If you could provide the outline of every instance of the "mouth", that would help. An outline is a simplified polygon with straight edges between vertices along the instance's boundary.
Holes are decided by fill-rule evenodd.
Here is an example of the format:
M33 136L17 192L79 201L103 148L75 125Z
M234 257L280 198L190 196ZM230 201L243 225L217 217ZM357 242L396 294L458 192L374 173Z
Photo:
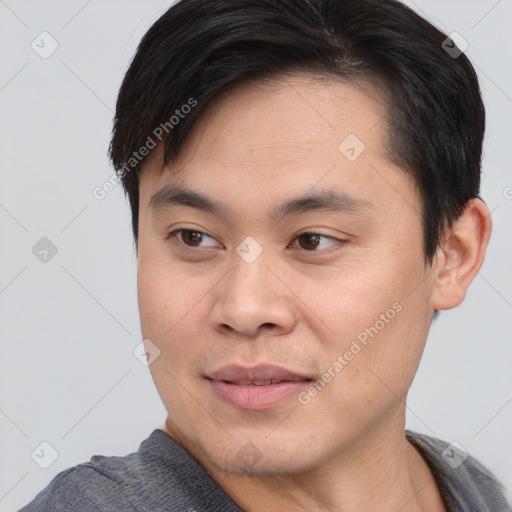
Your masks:
M262 410L274 408L295 396L314 380L309 376L300 374L282 367L271 365L261 365L253 367L246 367L235 365L230 365L218 369L208 374L206 378L217 397L237 408L248 410Z
M224 380L221 382L243 386L266 386L274 384L278 384L284 382L299 382L304 379L288 380L274 379L272 380L249 381L228 381Z

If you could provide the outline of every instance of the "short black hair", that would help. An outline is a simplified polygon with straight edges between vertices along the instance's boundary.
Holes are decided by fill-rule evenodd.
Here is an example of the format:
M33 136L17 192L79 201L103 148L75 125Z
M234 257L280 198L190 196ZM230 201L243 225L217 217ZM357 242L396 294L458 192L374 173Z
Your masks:
M391 161L413 175L421 197L425 260L431 263L445 230L460 216L469 200L478 197L485 121L485 112L475 70L464 53L445 51L456 47L447 35L402 3L390 0L178 0L154 23L142 39L121 85L117 102L109 155L130 202L135 249L138 245L139 175L146 160L136 152L141 148L154 147L157 134L164 153L164 164L175 162L190 131L209 103L221 93L243 81L276 78L296 71L327 76L349 83L363 82L375 85L385 90L390 107L386 119L388 156Z

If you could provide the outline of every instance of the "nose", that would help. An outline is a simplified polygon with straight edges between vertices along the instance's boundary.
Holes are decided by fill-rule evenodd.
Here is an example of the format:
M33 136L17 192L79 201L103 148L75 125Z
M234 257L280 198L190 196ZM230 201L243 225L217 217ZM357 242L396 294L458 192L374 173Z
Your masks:
M293 330L296 322L296 309L293 303L293 294L286 284L286 280L276 267L269 262L263 253L254 261L249 263L234 253L233 262L231 269L220 283L221 287L211 314L211 320L215 329L225 335L236 333L244 338L259 336L266 330L266 334L279 335L285 334Z

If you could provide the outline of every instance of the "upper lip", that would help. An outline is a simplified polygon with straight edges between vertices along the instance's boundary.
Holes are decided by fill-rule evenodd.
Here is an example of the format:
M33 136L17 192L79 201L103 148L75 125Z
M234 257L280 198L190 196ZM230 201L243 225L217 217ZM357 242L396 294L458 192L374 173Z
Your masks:
M235 382L270 381L298 381L311 380L308 376L302 375L286 368L274 365L264 364L251 367L246 367L238 365L229 365L221 367L213 371L206 375L207 378L218 381Z

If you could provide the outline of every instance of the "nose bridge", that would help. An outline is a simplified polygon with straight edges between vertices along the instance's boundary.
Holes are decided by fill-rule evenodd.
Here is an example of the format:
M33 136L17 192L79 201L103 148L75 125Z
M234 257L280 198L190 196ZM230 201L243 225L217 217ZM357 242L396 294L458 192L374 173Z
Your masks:
M262 325L277 327L284 331L290 329L294 320L294 316L286 289L268 268L273 265L269 260L269 254L256 247L250 239L247 244L241 243L232 256L231 267L224 280L222 289L212 313L212 320L217 328L228 326L237 331L247 336L254 336Z
M268 291L269 283L268 281L271 274L268 268L268 254L263 255L263 251L256 255L255 249L251 247L244 253L241 249L248 249L241 244L233 255L231 265L231 272L227 275L228 288L225 292L225 298L234 298L240 305L244 303L244 297L249 301L264 301Z

